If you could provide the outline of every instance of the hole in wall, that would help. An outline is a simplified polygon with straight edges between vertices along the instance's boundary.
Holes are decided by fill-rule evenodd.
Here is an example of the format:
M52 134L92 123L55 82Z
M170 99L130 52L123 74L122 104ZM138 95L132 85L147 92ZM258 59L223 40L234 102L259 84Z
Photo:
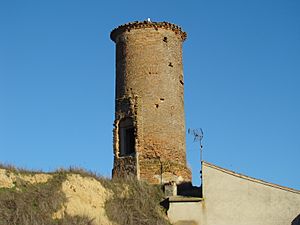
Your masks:
M164 98L160 98L160 100L162 103L165 99Z
M159 104L155 104L155 107L158 108L159 106Z
M181 79L180 81L181 85L184 85L184 83Z
M168 66L173 67L173 64L170 62Z
M167 37L164 37L163 40L166 44L168 41Z

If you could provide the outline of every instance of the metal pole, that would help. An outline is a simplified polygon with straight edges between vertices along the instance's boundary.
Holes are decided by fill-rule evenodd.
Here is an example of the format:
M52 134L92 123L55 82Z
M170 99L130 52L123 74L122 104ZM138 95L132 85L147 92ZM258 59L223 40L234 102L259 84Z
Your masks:
M202 184L202 164L203 154L202 156L203 152L202 140L200 138L200 174L201 186Z

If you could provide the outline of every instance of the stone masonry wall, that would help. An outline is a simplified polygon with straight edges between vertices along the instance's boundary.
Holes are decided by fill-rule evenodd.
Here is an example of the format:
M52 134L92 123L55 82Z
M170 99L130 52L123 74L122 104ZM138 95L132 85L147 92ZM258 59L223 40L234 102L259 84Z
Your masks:
M182 61L182 43L187 35L180 28L175 25L167 23L139 22L125 25L115 29L111 34L112 40L116 42L116 98L114 138L114 163L113 176L123 176L129 172L125 167L126 162L130 163L130 173L134 173L139 178L152 183L167 182L173 180L178 182L185 181L190 181L191 177L190 171L186 165L185 136L184 103L184 97L183 95L184 87ZM121 119L127 117L133 118L134 123L136 143L135 149L136 155L119 157L119 143L118 124Z

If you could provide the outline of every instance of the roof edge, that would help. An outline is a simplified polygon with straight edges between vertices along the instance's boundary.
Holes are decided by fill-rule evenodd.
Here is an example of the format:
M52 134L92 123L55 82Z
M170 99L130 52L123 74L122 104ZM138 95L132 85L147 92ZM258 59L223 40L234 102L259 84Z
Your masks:
M176 195L178 196L172 196L168 197L169 202L199 202L203 201L203 198L199 197L191 197Z
M126 31L130 31L132 29L151 28L153 28L157 30L158 28L162 28L167 30L171 30L173 31L181 37L182 41L184 41L187 37L187 33L182 30L180 26L167 22L161 22L143 21L133 21L135 22L130 22L119 26L111 31L110 35L111 41L112 39L115 43L118 35Z
M264 185L283 190L295 193L300 194L300 190L298 190L291 188L279 185L262 180L258 179L232 171L215 165L207 162L206 161L202 161L202 166L204 165L211 168L215 169L233 176L247 180Z

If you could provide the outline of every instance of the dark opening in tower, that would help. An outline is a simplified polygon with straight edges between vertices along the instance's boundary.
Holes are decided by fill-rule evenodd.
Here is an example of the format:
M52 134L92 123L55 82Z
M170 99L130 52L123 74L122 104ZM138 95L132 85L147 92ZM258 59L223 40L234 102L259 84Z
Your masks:
M124 118L126 119L122 119L119 124L119 156L126 156L135 153L135 133L134 129L133 122L132 118Z

